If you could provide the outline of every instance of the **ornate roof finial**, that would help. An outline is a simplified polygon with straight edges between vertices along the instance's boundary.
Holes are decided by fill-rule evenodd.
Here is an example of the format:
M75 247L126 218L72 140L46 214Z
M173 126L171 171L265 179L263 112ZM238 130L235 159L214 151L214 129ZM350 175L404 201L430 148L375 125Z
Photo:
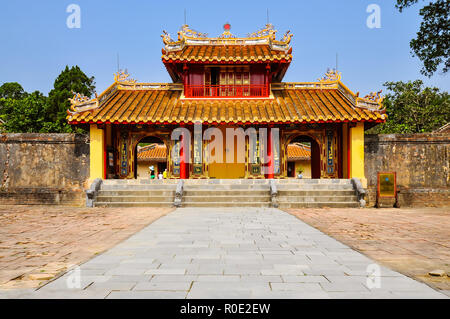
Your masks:
M161 36L163 39L163 43L167 45L169 43L174 41L171 38L170 34L165 30L163 30L163 34Z
M332 69L328 68L326 73L323 78L317 79L321 82L340 81L341 79L341 73L336 70L337 69Z
M381 96L382 90L381 90L377 92L371 92L363 98L371 101L376 102L378 103L382 98Z
M382 97L381 96L382 90L381 90L377 92L372 92L367 95L363 98L357 97L357 105L358 107L362 107L373 111L377 111L384 112L385 110L385 106L383 103L384 98Z
M68 99L69 100L71 104L69 113L73 114L78 112L82 112L95 109L98 108L99 105L97 97L97 94L95 94L95 98L91 99L90 98L79 93L71 92L73 93L73 97Z
M114 81L117 82L135 83L136 83L136 80L134 79L128 78L129 76L128 70L126 68L125 71L121 70L118 72L114 74Z
M292 39L293 35L294 34L290 33L290 30L288 30L283 37L281 41L287 43L285 44L289 44L291 41L291 37Z
M237 38L230 32L231 26L231 24L227 22L223 26L224 32L218 37L221 38Z
M273 25L269 23L267 23L264 28L256 32L250 34L247 36L251 38L258 37L265 37L270 36L268 37L275 41L275 35L277 31L278 30L275 30Z

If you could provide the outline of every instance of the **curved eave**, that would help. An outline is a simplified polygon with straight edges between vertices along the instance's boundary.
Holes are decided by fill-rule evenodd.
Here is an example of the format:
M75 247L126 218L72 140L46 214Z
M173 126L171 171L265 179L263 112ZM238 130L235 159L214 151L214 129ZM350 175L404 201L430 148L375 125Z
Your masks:
M290 63L292 60L292 56L280 58L276 57L268 58L260 58L254 57L242 59L238 58L234 59L235 58L204 58L200 59L192 58L187 58L167 57L163 56L161 60L165 63L187 63L200 64L209 63L218 64L222 63L237 64L264 63L269 62Z
M137 125L135 124L144 125L174 125L183 124L192 125L197 122L201 122L204 124L220 125L223 124L231 124L248 125L257 124L261 125L268 124L281 124L285 125L294 124L313 124L336 123L349 123L364 122L379 123L383 123L386 121L382 119L352 119L350 120L315 120L307 121L309 120L297 121L240 121L236 120L224 121L203 121L199 120L185 121L182 120L178 121L140 121L138 122L130 121L78 121L74 120L74 121L69 120L68 123L72 125L87 124L114 124Z

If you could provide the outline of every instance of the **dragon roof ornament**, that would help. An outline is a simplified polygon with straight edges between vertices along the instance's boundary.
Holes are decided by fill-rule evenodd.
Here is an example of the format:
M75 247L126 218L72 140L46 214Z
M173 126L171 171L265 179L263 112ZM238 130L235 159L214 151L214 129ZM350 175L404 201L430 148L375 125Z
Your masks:
M328 68L327 71L323 77L319 79L318 78L319 82L331 82L340 81L341 79L341 73L336 70L337 69L332 69Z
M114 74L114 82L126 83L131 84L136 83L136 80L128 77L130 76L127 69L124 70L126 71L120 70Z
M248 37L250 38L269 37L275 40L275 35L277 31L278 30L275 30L273 25L269 23L268 22L264 28L256 32L249 34Z
M383 103L384 97L381 96L382 90L381 90L377 92L372 92L367 95L363 98L357 97L357 106L359 107L368 109L372 111L379 111L383 112L385 111L385 107Z
M382 90L381 90L377 92L372 92L365 96L364 99L367 99L373 101L373 102L377 102L381 99L383 98L381 96Z
M205 33L201 33L192 29L187 25L183 25L178 33L178 38L176 42L167 31L163 30L162 38L166 52L182 50L185 45L261 45L265 44L270 46L272 50L287 51L291 48L289 45L293 34L288 30L280 40L276 40L276 31L272 24L268 24L262 29L256 32L247 35L247 37L237 37L230 32L231 25L227 22L224 26L224 31L219 37L210 37Z
M73 114L81 112L88 111L96 109L99 105L98 101L97 94L95 94L95 98L92 99L79 93L71 92L74 94L72 98L69 98L70 104L71 102L70 110L68 110L68 114Z

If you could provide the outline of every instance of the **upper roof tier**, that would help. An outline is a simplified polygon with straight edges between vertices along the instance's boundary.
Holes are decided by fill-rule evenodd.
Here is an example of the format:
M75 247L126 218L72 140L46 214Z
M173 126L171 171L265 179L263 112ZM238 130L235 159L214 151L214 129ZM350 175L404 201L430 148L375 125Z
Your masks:
M225 24L223 33L218 37L212 38L203 33L198 32L190 29L188 25L183 25L181 29L178 33L178 38L175 42L165 30L162 36L165 46L162 51L162 59L165 63L169 62L180 63L243 63L266 62L282 62L289 63L292 59L292 49L289 44L293 35L288 30L281 40L276 40L275 36L277 31L272 24L268 24L261 30L251 34L246 37L236 37L230 31L230 24Z

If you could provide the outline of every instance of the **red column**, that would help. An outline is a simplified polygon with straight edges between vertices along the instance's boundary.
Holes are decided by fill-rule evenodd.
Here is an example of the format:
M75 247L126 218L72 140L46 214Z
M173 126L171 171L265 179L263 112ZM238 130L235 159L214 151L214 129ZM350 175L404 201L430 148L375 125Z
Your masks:
M273 147L272 143L273 143L272 133L272 129L270 126L268 134L268 155L269 159L268 176L269 179L273 179L274 177L274 162L273 151Z
M186 174L185 155L185 137L186 136L182 135L180 137L181 140L180 141L181 146L180 149L180 179L186 179Z

